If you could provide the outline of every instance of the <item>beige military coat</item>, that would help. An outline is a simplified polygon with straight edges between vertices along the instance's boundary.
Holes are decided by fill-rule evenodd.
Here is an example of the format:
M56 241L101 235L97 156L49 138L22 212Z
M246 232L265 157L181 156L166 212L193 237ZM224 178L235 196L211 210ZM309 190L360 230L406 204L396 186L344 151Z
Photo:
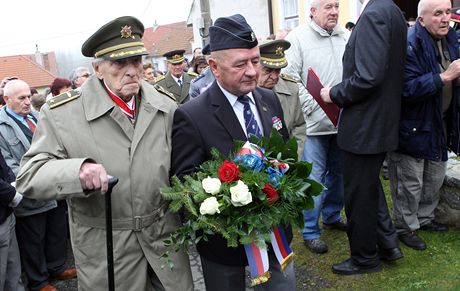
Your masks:
M278 82L273 89L277 96L281 104L284 114L284 119L290 138L294 137L298 144L298 151L299 159L303 158L302 157L304 145L306 138L306 125L299 99L299 89L295 79L285 74L281 74Z
M188 257L182 252L174 253L170 256L176 267L160 269L160 256L166 251L163 242L180 223L179 218L167 211L167 205L160 195L160 187L169 186L169 177L171 142L171 132L175 102L146 83L142 83L140 104L137 108L137 119L135 127L110 98L96 77L91 77L81 89L81 94L75 91L67 96L61 95L49 101L42 109L39 122L31 147L22 160L20 172L17 178L17 189L28 197L39 199L67 199L69 207L69 216L72 244L78 275L79 290L107 290L107 277L104 196L98 193L88 196L83 193L79 178L80 165L86 160L92 160L103 165L109 174L116 176L120 180L112 192L112 204L115 283L117 290L153 290L149 277L152 268L166 290L193 290L193 285Z

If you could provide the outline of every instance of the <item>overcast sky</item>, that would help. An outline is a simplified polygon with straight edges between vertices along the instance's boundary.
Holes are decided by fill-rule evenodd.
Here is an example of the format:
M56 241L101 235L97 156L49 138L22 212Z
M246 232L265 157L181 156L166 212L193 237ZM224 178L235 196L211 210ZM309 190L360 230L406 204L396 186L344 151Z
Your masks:
M51 0L28 1L22 0L7 0L1 2L0 23L2 27L0 46L0 56L34 53L36 43L41 52L80 48L83 42L102 25L117 17L128 15L134 16L141 20L145 27L152 27L155 22L160 25L183 21L187 19L193 0L132 0L128 1L112 0L75 0L71 1L65 0L61 1Z

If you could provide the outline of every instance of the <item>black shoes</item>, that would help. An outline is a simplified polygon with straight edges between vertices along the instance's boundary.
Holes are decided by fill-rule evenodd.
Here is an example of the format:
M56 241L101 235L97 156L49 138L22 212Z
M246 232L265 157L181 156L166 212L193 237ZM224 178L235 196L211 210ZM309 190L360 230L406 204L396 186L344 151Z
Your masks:
M353 263L352 259L350 258L340 263L332 265L332 272L336 274L343 275L352 275L368 273L378 272L382 269L380 265L378 265L374 267L369 267L359 266Z
M422 250L426 249L426 243L415 233L417 232L408 232L410 233L400 234L398 236L400 241L402 242L409 247L414 249L417 250Z
M304 244L305 244L307 248L309 248L312 252L320 254L326 253L328 250L326 243L319 238L315 238L315 239L308 240L304 240Z
M421 230L424 230L436 232L444 232L448 231L448 226L447 226L443 224L438 223L434 221L431 221L431 222L420 227Z
M390 261L395 261L399 259L404 257L404 255L399 247L395 248L387 249L378 249L378 253L381 260Z
M341 220L339 220L335 222L330 224L323 223L323 228L326 229L330 229L328 230L334 229L342 231L346 231L347 229L347 224Z

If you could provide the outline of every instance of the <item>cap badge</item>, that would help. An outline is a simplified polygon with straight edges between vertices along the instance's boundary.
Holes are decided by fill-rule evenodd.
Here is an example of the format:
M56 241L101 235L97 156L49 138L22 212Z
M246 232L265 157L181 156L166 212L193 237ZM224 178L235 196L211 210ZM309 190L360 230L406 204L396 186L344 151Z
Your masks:
M124 26L123 26L120 32L121 36L121 38L130 38L130 37L134 39L134 35L133 37L132 34L131 26L126 25Z
M277 47L275 51L275 54L278 56L283 56L283 47Z
M182 56L178 54L176 54L172 56L171 59L176 60L180 58Z
M256 37L254 32L251 32L251 40L254 41L256 40Z

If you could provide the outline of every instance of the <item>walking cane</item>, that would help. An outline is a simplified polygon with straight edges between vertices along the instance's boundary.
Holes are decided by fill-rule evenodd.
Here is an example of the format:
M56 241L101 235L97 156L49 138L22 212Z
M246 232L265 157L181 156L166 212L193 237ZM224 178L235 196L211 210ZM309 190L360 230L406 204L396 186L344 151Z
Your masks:
M114 278L114 270L113 249L112 226L112 222L111 199L111 193L113 188L118 182L118 177L110 177L109 179L107 192L105 194L105 202L106 224L106 237L107 257L108 279L109 291L115 291Z

